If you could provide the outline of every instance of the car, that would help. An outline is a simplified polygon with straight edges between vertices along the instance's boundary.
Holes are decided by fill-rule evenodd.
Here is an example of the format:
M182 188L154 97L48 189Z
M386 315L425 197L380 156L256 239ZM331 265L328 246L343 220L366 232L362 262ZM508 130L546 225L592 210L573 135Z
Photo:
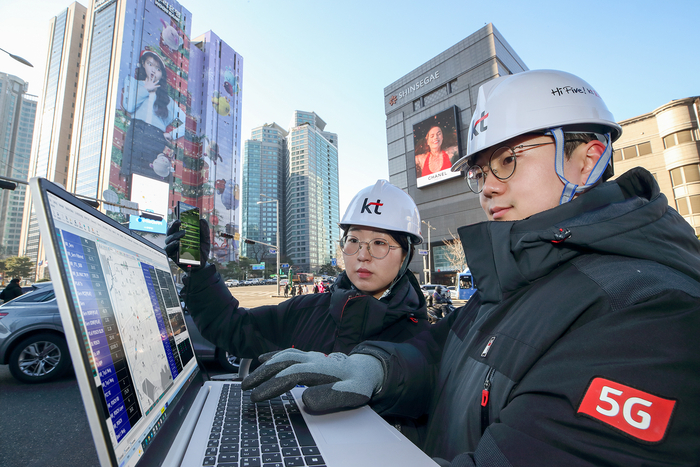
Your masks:
M15 299L0 305L0 364L9 365L10 372L17 380L27 383L40 383L56 379L72 367L52 282L42 282L33 284L32 290ZM195 353L199 361L217 361L227 371L237 374L240 364L240 359L224 350L217 347L203 337L195 325L193 319L184 307L186 321Z
M235 287L239 286L239 281L234 279L229 279L225 281L225 285L228 287Z

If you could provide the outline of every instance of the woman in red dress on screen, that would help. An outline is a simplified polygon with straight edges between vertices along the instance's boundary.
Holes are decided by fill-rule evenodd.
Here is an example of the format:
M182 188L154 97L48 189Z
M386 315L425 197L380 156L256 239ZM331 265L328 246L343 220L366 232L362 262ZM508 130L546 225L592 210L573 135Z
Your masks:
M423 154L416 156L416 166L419 171L418 177L422 177L451 168L452 163L447 152L442 149L443 139L443 132L440 126L433 125L429 130L425 138L429 151Z

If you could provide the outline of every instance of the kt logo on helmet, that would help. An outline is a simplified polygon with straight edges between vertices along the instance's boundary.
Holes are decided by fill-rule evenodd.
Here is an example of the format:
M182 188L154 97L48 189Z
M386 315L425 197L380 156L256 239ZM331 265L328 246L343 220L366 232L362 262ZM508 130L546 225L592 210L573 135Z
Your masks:
M489 114L485 114L485 112L482 112L480 118L475 122L473 127L471 136L472 138L479 135L479 131L484 132L488 128L485 123L486 119L487 117L488 119ZM479 130L478 132L477 130L477 126L479 126Z
M361 211L361 213L368 212L366 213L372 214L372 212L370 208L370 206L374 206L374 214L381 215L379 211L379 207L384 205L381 203L379 199L375 202L368 203L368 198L365 198Z

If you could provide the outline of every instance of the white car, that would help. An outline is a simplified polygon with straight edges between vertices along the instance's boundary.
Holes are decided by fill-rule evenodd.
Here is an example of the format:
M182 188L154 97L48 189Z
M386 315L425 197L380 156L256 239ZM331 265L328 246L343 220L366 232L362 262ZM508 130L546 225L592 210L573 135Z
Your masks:
M228 287L236 287L239 285L239 281L234 279L230 279L225 281L225 285Z

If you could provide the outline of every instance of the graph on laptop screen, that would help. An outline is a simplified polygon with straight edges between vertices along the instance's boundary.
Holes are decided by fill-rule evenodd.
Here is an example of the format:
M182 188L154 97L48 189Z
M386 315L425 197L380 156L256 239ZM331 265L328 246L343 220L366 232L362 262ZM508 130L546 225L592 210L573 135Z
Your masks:
M163 253L133 238L124 232L50 193L48 199L60 256L75 313L73 317L79 324L83 340L82 344L89 357L93 383L101 397L102 410L119 465L133 465L147 448L167 414L167 408L182 386L197 370L192 343L186 327L178 296L167 259Z

